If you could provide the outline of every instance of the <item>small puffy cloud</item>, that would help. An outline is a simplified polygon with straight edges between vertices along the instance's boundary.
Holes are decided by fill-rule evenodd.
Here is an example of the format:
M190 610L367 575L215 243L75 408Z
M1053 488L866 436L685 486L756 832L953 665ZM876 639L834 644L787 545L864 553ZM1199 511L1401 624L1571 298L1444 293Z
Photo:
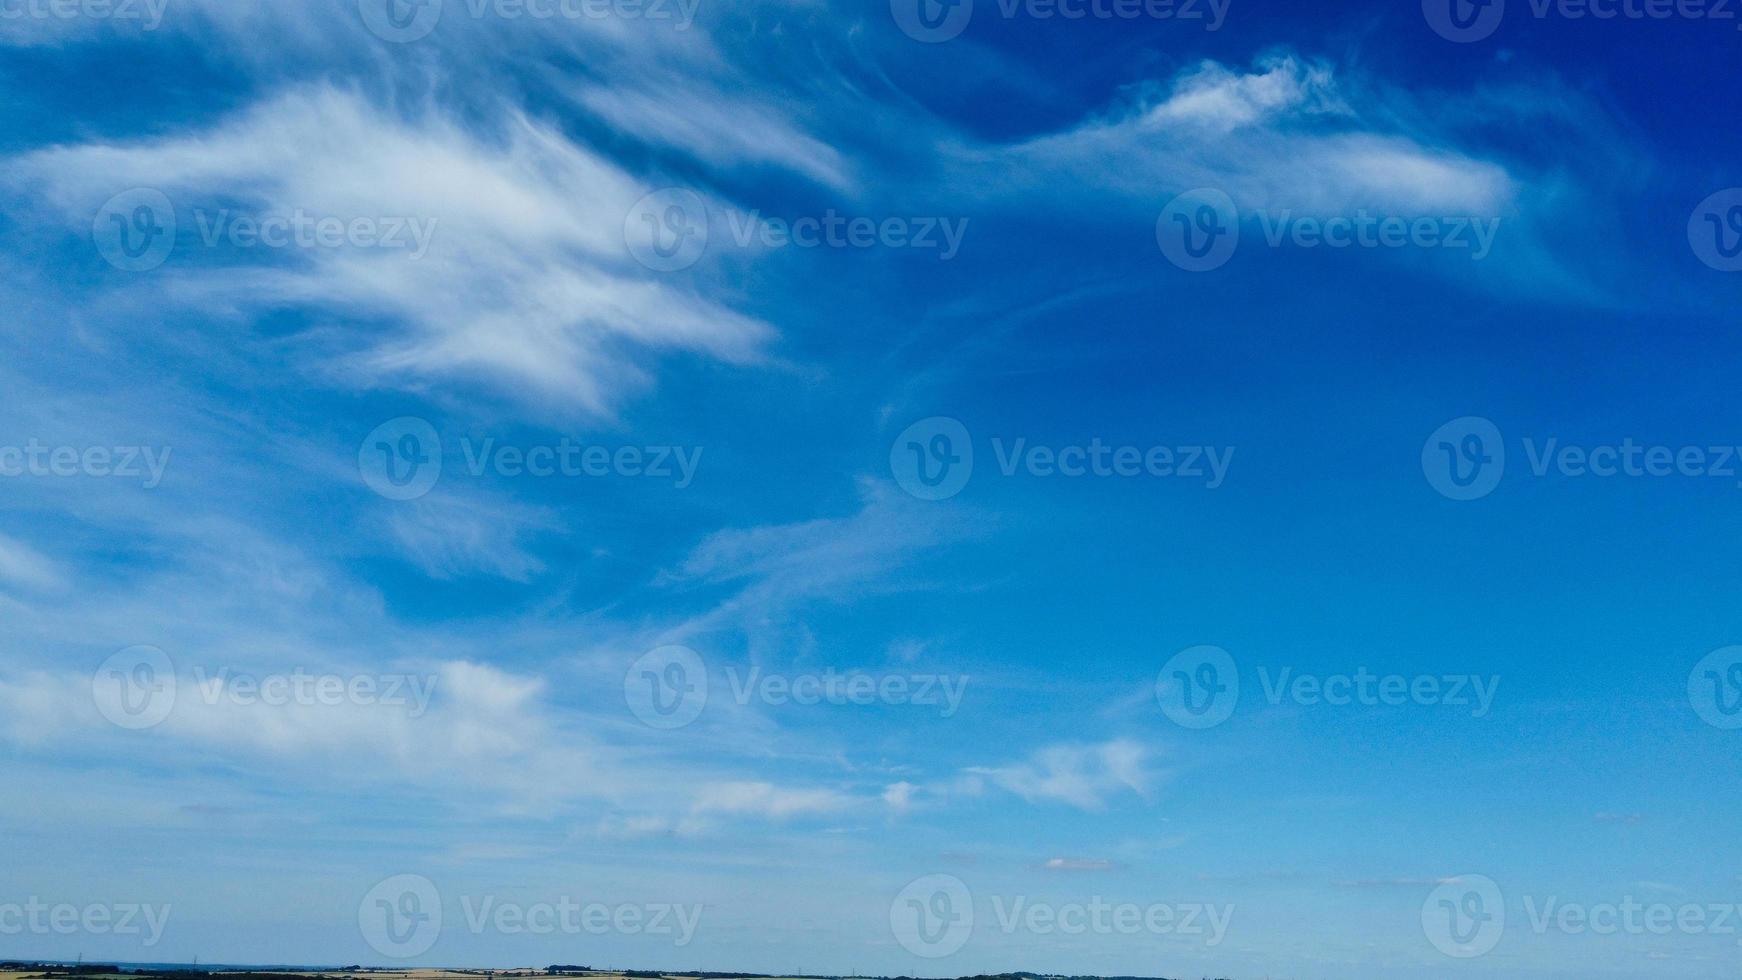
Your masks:
M912 807L915 794L918 788L910 782L903 781L887 786L882 795L883 801L896 813L905 813Z

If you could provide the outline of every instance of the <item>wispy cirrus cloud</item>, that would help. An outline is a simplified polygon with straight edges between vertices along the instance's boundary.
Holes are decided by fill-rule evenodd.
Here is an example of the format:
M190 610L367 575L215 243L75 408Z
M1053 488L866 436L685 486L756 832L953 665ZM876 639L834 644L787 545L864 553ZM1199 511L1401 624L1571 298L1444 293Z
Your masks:
M33 590L49 590L62 588L65 583L64 573L45 556L15 539L0 534L0 584L9 584Z
M846 811L858 802L855 797L837 790L822 788L788 788L761 781L719 783L703 787L697 792L694 809L697 814L719 814L733 816L756 816L779 820L802 816L824 815Z
M354 91L315 85L278 96L195 135L50 148L11 161L13 191L43 197L59 209L69 230L87 232L103 201L127 187L152 187L169 196L182 227L178 248L195 249L228 214L307 214L339 218L420 219L434 229L426 255L360 247L304 248L287 257L266 249L208 249L186 268L173 262L139 286L171 306L223 311L244 322L275 308L300 307L388 325L388 331L332 328L304 337L304 364L360 387L416 387L438 381L469 381L528 398L607 414L620 394L650 384L653 357L683 351L738 364L754 363L775 334L771 326L635 265L624 242L624 220L649 188L612 162L544 124L510 109L496 132L482 133L433 109L418 113L388 114Z
M999 187L999 193L1034 194L1064 186L1075 190L1051 202L1069 208L1073 199L1110 194L1150 204L1182 191L1207 186L1225 191L1243 208L1292 207L1308 213L1338 213L1360 207L1436 213L1492 214L1511 205L1519 188L1506 167L1475 152L1458 149L1400 123L1388 101L1402 94L1342 86L1331 64L1285 54L1263 58L1248 72L1208 60L1165 82L1134 86L1121 103L1074 127L1005 146L962 145L956 149L966 167L997 167L1008 179L981 185Z
M1133 739L1117 738L1098 744L1062 743L1041 748L1025 761L993 767L975 767L967 770L1030 802L1055 802L1090 811L1103 810L1112 798L1125 793L1146 797L1159 778L1149 749Z
M891 577L940 542L965 538L977 533L981 520L970 513L944 513L902 493L883 480L863 479L860 483L860 508L852 514L783 524L724 529L709 534L692 549L678 567L661 578L665 585L702 583L734 590L714 610L685 624L678 635L729 625L811 601L837 599L859 590L898 588Z

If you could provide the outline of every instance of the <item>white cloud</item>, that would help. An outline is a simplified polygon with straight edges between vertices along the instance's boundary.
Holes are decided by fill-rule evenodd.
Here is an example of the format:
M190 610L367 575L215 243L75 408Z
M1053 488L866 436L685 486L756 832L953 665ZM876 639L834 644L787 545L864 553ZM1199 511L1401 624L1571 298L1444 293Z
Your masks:
M576 92L576 100L617 129L656 144L677 148L708 164L727 169L756 163L780 165L837 190L850 190L853 184L841 153L786 121L792 107L777 108L749 101L718 89L700 98L691 79L680 85L667 80L643 88L626 86L614 78L612 86L587 86Z
M525 583L545 568L521 540L531 533L552 530L558 526L552 516L539 509L492 499L477 493L461 495L443 491L413 502L392 504L387 518L392 534L408 558L433 578L447 580L477 572Z
M736 617L765 618L769 613L806 600L837 598L878 587L878 581L921 555L927 549L974 532L974 517L956 509L946 512L905 495L886 482L866 480L861 483L862 505L850 516L718 531L707 536L693 549L670 580L736 584L740 591L707 616L686 626L689 631L705 629Z
M1503 165L1446 147L1403 124L1391 101L1404 99L1398 92L1345 91L1327 65L1307 63L1293 56L1275 56L1244 73L1207 61L1164 86L1147 86L1127 105L1071 129L1002 147L958 147L959 185L964 192L1016 197L1052 208L1080 208L1085 195L1113 194L1150 208L1190 188L1213 187L1227 192L1242 209L1290 208L1303 213L1342 213L1360 208L1406 214L1494 216L1511 207L1519 187Z
M918 787L909 782L902 781L887 786L882 795L883 802L889 806L892 811L898 814L905 813L913 807L913 799Z
M416 220L435 229L426 255L356 247L298 249L294 256L273 255L273 248L222 249L158 271L168 303L240 315L290 305L344 314L348 322L381 317L397 327L386 335L353 327L310 334L305 355L359 386L413 386L439 379L477 380L519 396L606 413L619 393L649 382L646 360L655 353L687 350L741 365L756 361L773 328L635 266L623 241L624 219L648 188L608 160L572 142L560 132L511 110L501 115L499 133L476 133L434 111L406 118L379 110L355 92L317 85L274 98L204 133L125 144L92 144L43 150L11 161L14 184L41 191L62 209L69 227L87 232L100 205L118 190L142 185L164 191L177 208L183 250L197 249L222 212Z
M847 810L857 802L854 797L831 789L796 789L780 787L768 782L745 781L720 783L702 787L696 795L695 812L701 814L715 813L739 816L754 816L779 820L802 816L826 815Z
M1198 123L1225 133L1286 112L1347 112L1336 96L1330 69L1321 65L1303 65L1289 57L1262 64L1258 70L1244 75L1209 60L1177 80L1167 98L1144 113L1140 122L1153 128L1182 123Z
M452 660L423 672L354 667L340 677L401 677L393 686L377 682L363 698L291 696L269 694L259 675L213 669L178 669L172 708L159 726L138 733L111 726L99 711L97 698L113 693L94 688L89 674L34 670L0 681L0 707L10 720L8 734L16 744L65 750L81 746L107 754L143 753L150 758L205 754L259 774L346 784L463 789L514 807L609 795L622 784L595 741L568 730L543 702L544 681L476 663Z
M704 834L711 828L706 820L696 817L675 817L658 814L640 814L642 815L608 816L601 819L588 831L583 831L580 835L608 841L628 841L661 838L693 839Z
M1053 871L1102 871L1111 870L1113 866L1112 862L1104 859L1086 859L1055 857L1046 861L1042 866L1044 870Z
M0 582L37 590L50 590L65 587L64 574L46 557L15 539L0 534Z
M1128 791L1144 797L1158 777L1150 765L1149 750L1131 739L1114 739L1100 744L1058 744L1041 749L1024 762L995 768L973 768L969 772L983 776L995 785L1032 802L1060 802L1086 810L1104 809L1110 797Z
M0 729L15 745L36 746L52 742L81 727L93 727L102 722L92 698L90 680L75 675L43 671L28 671L10 678L0 677Z

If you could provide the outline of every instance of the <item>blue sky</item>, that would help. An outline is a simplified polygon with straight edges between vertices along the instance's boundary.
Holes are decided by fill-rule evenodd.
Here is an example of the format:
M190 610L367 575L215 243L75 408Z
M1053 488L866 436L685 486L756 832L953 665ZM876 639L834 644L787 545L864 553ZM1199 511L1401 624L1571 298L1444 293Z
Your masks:
M1734 12L1580 16L1568 5L1232 2L1187 7L974 1L953 7L801 0L517 7L467 0L389 8L383 0L169 0L165 7L0 2L0 345L0 764L6 776L0 956L170 962L545 965L946 976L1017 970L1171 977L1731 977L1740 957L1738 564L1737 244L1742 238ZM32 925L29 908L168 907L159 933ZM572 901L606 907L614 924L529 932L478 910ZM1045 923L1104 904L1145 924L1064 932ZM1634 903L1689 925L1581 928ZM657 911L698 910L692 931L652 929Z

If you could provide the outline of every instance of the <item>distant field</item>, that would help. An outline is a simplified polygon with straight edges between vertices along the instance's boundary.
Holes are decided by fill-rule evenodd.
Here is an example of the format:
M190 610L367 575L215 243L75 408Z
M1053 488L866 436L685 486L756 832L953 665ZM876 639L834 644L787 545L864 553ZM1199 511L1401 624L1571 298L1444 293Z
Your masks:
M218 970L202 973L211 980L309 980L351 978L358 980L478 980L489 977L505 980L512 978L553 978L571 980L651 980L645 973L634 978L619 972L572 972L554 975L541 968L521 967L492 970L474 969L381 969L314 971L261 970L255 971ZM38 971L0 971L0 980L23 980L47 976L55 980L150 980L154 977L171 977L175 980L186 980L186 974L166 974L143 970L122 974L79 974L73 977L60 970ZM657 975L664 980L703 980L695 974L666 973ZM757 977L756 980L813 980L813 978ZM717 973L711 980L721 980Z
M500 978L553 976L540 968L523 967L496 970L418 969L392 970L371 969L359 971L215 971L206 975L215 978L237 977L258 978L321 978L356 977L365 980L474 980L491 975ZM80 974L75 980L140 980L154 976L149 970L125 974ZM583 980L647 980L646 977L629 978L625 974L608 972L568 973L561 976ZM24 980L45 975L43 971L0 972L0 980ZM700 980L695 974L670 973L659 975L667 980ZM803 978L762 977L757 980L805 980ZM66 976L55 970L51 975L58 979Z

